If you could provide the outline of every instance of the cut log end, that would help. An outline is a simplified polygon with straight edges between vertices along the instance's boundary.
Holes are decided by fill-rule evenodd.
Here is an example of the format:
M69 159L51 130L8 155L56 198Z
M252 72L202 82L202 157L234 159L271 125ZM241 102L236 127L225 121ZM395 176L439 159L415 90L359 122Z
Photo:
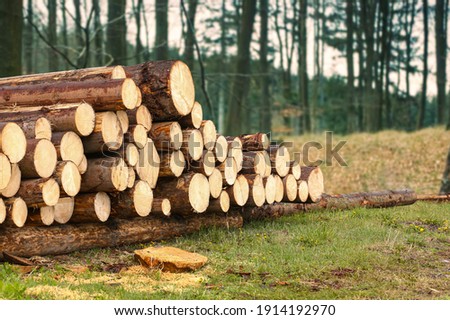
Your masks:
M223 180L221 172L217 168L213 168L211 175L208 178L210 190L211 197L215 199L219 197L222 191L223 187Z
M189 137L188 146L188 151L191 158L196 161L200 159L203 153L204 143L202 135L200 131L196 129L194 131L193 129Z
M244 159L242 148L236 147L234 147L230 149L229 150L228 156L230 156L235 160L237 172L239 172L242 170L243 166L243 157Z
M4 202L2 198L0 198L0 224L1 224L5 221L7 213L6 207Z
M116 112L117 117L121 126L122 132L124 133L128 131L129 127L129 119L127 114L126 111L122 110L120 110Z
M47 178L51 176L55 169L57 161L57 153L55 148L51 141L44 139L40 139L35 148L33 158L34 168L36 172L39 176L43 178Z
M319 167L315 167L311 172L309 175L307 182L308 182L309 196L309 197L312 202L316 202L320 201L321 198L324 191L323 175L321 170Z
M74 132L68 132L63 135L60 144L60 149L59 147L60 152L61 160L66 161L71 161L76 165L80 164L83 159L84 153L84 149L82 141L78 135Z
M52 178L50 178L43 184L42 189L42 198L44 202L47 206L53 206L57 204L60 197L60 188L56 180Z
M24 226L28 216L28 210L26 202L21 198L16 198L13 203L11 208L10 209L10 213L11 219L14 225L18 227L22 227Z
M183 116L189 114L194 106L195 98L195 93L194 82L190 71L188 66L184 63L180 61L176 61L173 65L170 72L170 77L169 81L173 104L178 113Z
M309 192L308 187L308 185L306 181L299 181L298 186L298 197L301 203L302 202L306 202L308 199Z
M280 177L284 177L289 173L290 167L290 156L288 150L285 146L279 146L276 152L275 161L275 168L276 172Z
M266 193L265 191L263 179L261 175L256 175L254 176L251 188L251 192L250 194L252 199L255 206L259 207L263 205L265 203L266 199Z
M228 185L232 185L235 183L237 176L238 173L237 166L235 159L231 157L228 157L219 167L222 173L223 177L223 178Z
M208 150L213 150L216 142L217 134L216 128L214 124L211 120L204 120L201 125L200 130L202 134L204 144L204 148Z
M12 176L12 167L10 162L8 158L5 154L1 153L0 154L0 189L4 189L7 188Z
M132 135L133 141L138 148L140 149L144 148L146 143L147 143L147 131L143 125L138 125L140 124L136 125L135 126L132 131Z
M189 201L192 207L196 212L201 213L206 211L209 204L210 192L208 179L204 175L200 174L194 174L190 182L189 187Z
M199 129L202 123L203 119L203 112L201 104L198 102L196 100L189 116L190 118L190 125L188 126L192 126L194 128Z
M55 215L55 210L54 206L44 206L40 208L39 207L39 212L41 221L43 225L48 226L52 225L54 221Z
M168 217L169 216L171 215L171 211L172 209L170 200L166 198L161 199L157 198L154 198L153 200L151 212L153 213L151 214L162 214Z
M60 198L58 202L54 207L55 208L55 212L54 220L59 223L61 224L65 224L69 221L73 214L74 210L74 198L67 197L65 198Z
M81 184L81 176L77 166L73 162L69 161L65 163L61 173L61 184L64 191L68 196L72 197L78 194L80 190Z
M101 130L103 141L108 148L112 150L118 150L122 144L123 140L123 134L120 122L117 116L114 112L109 111L104 113L101 124Z
M152 119L151 114L147 107L143 105L140 105L136 111L136 124L139 124L143 126L148 131L151 129L152 125Z
M107 221L110 215L111 211L111 204L110 197L104 192L99 192L95 194L94 205L94 210L97 217L99 221L103 222Z
M138 105L140 97L140 93L138 93L139 88L136 86L135 82L131 79L125 79L123 82L121 95L122 93L122 102L126 109L135 109Z
M111 180L113 185L118 191L122 191L126 189L128 185L129 172L127 167L123 159L119 158L116 158L118 159L114 162L113 167L111 171Z
M43 117L40 118L35 121L35 134L34 138L37 139L44 139L51 140L52 134L52 130L50 121Z
M182 131L181 127L178 122L173 122L170 126L170 138L171 146L174 150L178 150L182 147L183 137Z
M271 175L264 179L264 184L266 197L266 201L268 204L272 204L275 202L276 194L276 179L274 175Z
M128 165L133 167L137 165L139 160L139 151L136 145L132 143L128 143L125 147L125 158L126 162Z
M118 65L116 67L115 65L111 71L111 79L124 79L126 78L126 74L125 70L122 66Z
M84 154L83 157L79 165L77 166L80 174L84 174L87 170L88 160L87 162L87 158Z
M173 173L175 177L180 177L183 172L185 168L186 164L186 161L184 155L181 151L177 150L177 151L172 152L170 156L170 162L169 164L171 172Z
M133 167L128 167L129 174L128 177L128 188L132 188L134 185L136 181L136 173Z
M283 200L286 201L291 202L295 200L296 200L298 193L298 183L293 174L288 174L287 176L283 178L284 192L285 190Z
M301 176L301 167L300 163L296 160L294 161L292 161L290 167L290 172L294 177L297 180L299 180Z
M214 150L215 155L217 159L217 161L222 162L224 162L226 160L228 153L228 143L226 139L223 135L218 135L215 143Z
M141 180L136 183L134 187L133 194L133 201L135 210L138 215L143 217L148 216L151 211L153 199L153 192L150 186L147 182Z
M86 136L90 135L93 131L95 126L95 112L91 105L86 103L81 103L77 108L75 114L75 125L78 134L82 136Z
M232 188L232 193L233 197L231 200L232 203L237 205L239 206L243 206L247 203L249 196L249 185L247 180L245 176L241 175L239 175L236 180L234 184L231 188Z
M283 199L285 191L284 192L284 187L282 179L279 175L274 175L276 183L276 189L275 198L275 202L281 202Z
M10 122L5 125L1 130L1 148L4 154L8 156L10 163L17 163L24 158L26 152L27 144L26 136L20 126L15 123Z

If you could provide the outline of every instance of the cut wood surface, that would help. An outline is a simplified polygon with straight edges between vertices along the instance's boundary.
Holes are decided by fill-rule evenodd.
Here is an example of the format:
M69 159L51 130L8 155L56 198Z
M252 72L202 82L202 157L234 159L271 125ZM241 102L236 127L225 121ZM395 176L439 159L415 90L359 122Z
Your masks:
M239 172L242 170L243 166L243 153L242 148L238 147L229 147L228 152L228 157L232 157L235 160L236 164L237 171ZM234 143L232 143L232 145L237 145Z
M192 128L199 129L202 123L203 119L203 112L202 107L199 102L196 101L191 111L188 115L181 117L178 121L181 127L184 128Z
M132 125L137 124L141 125L148 131L151 129L152 125L152 117L150 112L146 106L144 105L140 105L140 106L132 110L126 110L126 112L128 116L129 123Z
M77 103L81 101L91 104L96 111L132 109L137 108L138 96L136 86L132 79L120 79L116 80L89 81L79 82L57 82L50 85L46 84L36 84L16 86L4 86L0 87L0 106L3 108L13 108L16 106L34 106L51 105L59 103Z
M155 121L176 120L190 113L193 107L195 100L195 93L194 82L190 71L187 65L180 61L173 60L169 61L151 61L138 65L125 68L127 75L133 79L141 90L142 96L142 103L148 107Z
M323 175L321 169L318 167L302 167L301 172L301 180L306 181L308 185L308 202L318 202L320 199L324 191Z
M74 198L68 197L64 197L66 198L60 198L57 203L54 207L54 221L60 224L66 224L71 218L73 214L74 210L74 202L75 204Z
M84 155L80 164L77 166L80 174L84 174L87 170L87 164L88 166L87 157Z
M290 168L289 173L293 175L296 180L299 180L301 176L301 167L300 163L296 160L290 162Z
M210 189L210 191L211 197L215 199L219 197L222 191L223 187L223 179L222 174L219 169L215 168L214 167L211 174L208 178Z
M2 198L0 198L0 224L1 224L5 221L7 213L5 204Z
M158 151L167 151L178 150L182 147L183 139L183 135L181 127L178 122L161 122L153 124L149 132L149 136L153 141Z
M254 175L244 175L247 180L249 187L249 197L248 201L246 205L251 206L255 206L259 207L263 205L266 201L266 197L263 179L261 175L256 174L256 175L252 174Z
M450 194L438 195L429 195L419 194L421 195L417 195L417 200L419 201L423 201L440 202L446 202L450 201Z
M110 197L106 193L102 192L98 192L96 193L89 193L81 194L74 198L74 210L70 220L71 223L103 222L107 221L110 215L111 210L111 206Z
M12 176L12 166L8 158L5 154L1 153L0 154L0 190L7 188Z
M133 167L128 167L129 174L128 175L128 181L127 188L132 188L134 185L136 181L136 173Z
M196 129L187 129L182 131L182 135L183 139L182 141L182 145L180 149L184 154L186 158L190 158L193 160L198 160L202 157L204 147L204 143L202 135L200 131Z
M221 172L224 182L229 185L233 185L235 183L237 176L238 172L237 165L235 159L231 157L227 157L227 159L223 162L219 164L216 168Z
M84 153L84 149L82 141L78 134L74 132L68 131L70 132L57 132L53 134L52 138L52 142L55 147L57 154L57 159L64 161L72 161L75 165L79 165L83 159Z
M139 160L139 151L136 145L132 143L125 143L123 147L124 154L123 157L128 165L132 167L136 166L138 164Z
M9 181L6 187L2 189L0 189L0 194L5 197L10 198L8 197L12 197L16 194L20 187L21 179L21 172L18 164L12 164L11 167L11 171ZM3 173L3 169L0 169L0 180L4 177ZM8 166L8 162L5 162L5 168L9 167ZM0 158L0 162L2 160L1 156ZM7 159L2 159L5 160ZM7 178L6 176L5 179Z
M215 168L216 164L216 158L214 152L209 150L203 150L203 154L201 158L197 161L192 161L194 160L189 161L189 167L188 169L189 171L201 173L207 176L210 176Z
M269 148L270 144L270 140L266 134L262 133L256 133L254 134L250 134L240 135L239 138L241 139L242 143L242 149L245 151L257 151L266 150Z
M298 180L298 200L301 202L306 202L308 199L309 195L309 191L307 182L305 181L300 180L299 182Z
M112 214L116 217L139 216L144 217L149 215L151 211L153 198L153 192L148 183L144 181L140 180L135 183L133 187L122 192L110 194L111 200L111 206Z
M285 191L284 190L284 185L282 179L279 175L274 175L276 183L276 189L275 198L275 202L280 202L283 200Z
M249 189L249 184L246 177L243 175L238 175L234 184L226 189L226 190L229 195L230 199L230 203L235 206L244 206L247 202L249 197L250 187Z
M150 188L155 188L157 184L160 168L160 158L159 154L154 145L153 141L149 137L147 142L143 149L140 149L139 161L135 168L136 172L140 179L146 181L152 187Z
M230 202L230 198L226 190L222 190L217 198L218 199L211 199L208 208L208 212L223 212L225 213L229 211L231 205Z
M228 143L226 139L223 135L217 135L215 145L213 150L215 155L218 162L224 162L226 159L228 155Z
M26 222L26 226L49 226L53 224L54 220L54 207L52 206L43 206L43 207L32 209L29 208L28 217Z
M269 151L270 160L272 165L272 172L277 174L282 177L286 176L289 173L290 169L290 156L288 150L285 146L281 145L276 145L278 146L270 146Z
M61 193L63 196L67 196L72 197L78 194L80 190L81 186L81 176L77 166L73 162L69 161L61 161L57 163L53 177L62 188Z
M123 133L127 132L129 127L129 121L127 113L123 110L115 111L118 118Z
M60 188L56 180L52 178L48 179L44 178L37 179L33 179L21 180L20 187L16 195L16 196L21 198L29 205L44 202L48 206L54 206L58 201L60 197Z
M266 198L266 202L269 204L273 204L275 202L276 194L276 180L274 175L271 175L266 178L263 179L265 191Z
M216 128L214 124L211 120L203 120L201 124L199 129L202 135L204 144L204 148L207 150L211 150L211 152L214 148L217 136L217 133Z
M19 166L23 177L28 178L40 178L38 177L46 178L50 177L53 173L55 169L57 161L57 152L53 144L49 140L43 139L34 139L32 140L27 140L26 151L24 158L20 161Z
M160 153L160 166L159 177L180 177L184 170L185 170L186 164L185 158L183 154L180 150L170 152L164 152Z
M136 125L132 125L130 126L128 131L124 135L124 141L127 143L134 143L138 149L140 149L144 148L148 138L147 137L147 131L144 126L138 124Z
M20 228L24 226L28 216L28 211L27 204L22 198L18 197L17 198L11 199L10 198L11 204L7 206L6 210L6 214L7 216L5 220L4 224L8 224Z
M26 115L20 115L20 112L14 121L21 128L24 134L27 139L45 139L50 140L52 136L52 130L50 122L45 118L41 117L35 120L31 120L24 117ZM0 127L4 127L8 122L3 119L0 113Z
M284 188L284 195L282 200L285 202L291 202L296 200L298 196L298 183L293 174L289 174L282 179Z
M266 159L265 155L266 151L253 151L249 152L244 152L243 155L242 169L241 172L247 174L257 174L263 176L266 170L266 165L265 161Z
M156 215L161 214L168 217L171 215L171 203L169 199L165 198L153 198L151 213L152 215Z
M87 171L85 173L82 178L80 192L107 192L122 191L126 189L128 185L128 179L129 171L122 158L98 158L94 159L88 159Z
M25 155L27 147L27 140L23 131L20 126L12 122L7 123L2 123L0 126L0 148L1 152L5 154L8 158L11 163L17 163L23 159Z

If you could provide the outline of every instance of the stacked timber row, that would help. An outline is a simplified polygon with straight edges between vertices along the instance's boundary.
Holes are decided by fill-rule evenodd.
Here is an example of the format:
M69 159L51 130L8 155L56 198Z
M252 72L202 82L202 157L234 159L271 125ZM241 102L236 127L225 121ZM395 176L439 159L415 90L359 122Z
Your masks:
M51 233L62 224L73 224L73 228L91 228L93 233L110 221L133 221L142 226L142 219L162 219L168 227L161 229L161 233L179 235L170 225L201 214L205 221L239 207L255 208L282 202L305 203L319 202L323 191L323 175L318 167L304 167L296 161L291 160L288 149L282 145L273 145L265 133L247 134L236 137L224 136L218 133L212 121L203 119L202 107L195 99L195 89L189 68L182 61L155 61L128 67L104 67L4 78L0 82L0 248L8 252L8 244L16 241L10 237L19 228ZM139 240L137 229L127 227L125 233L132 239ZM93 241L82 248L96 245ZM66 240L61 232L61 243ZM24 249L20 255L27 255Z

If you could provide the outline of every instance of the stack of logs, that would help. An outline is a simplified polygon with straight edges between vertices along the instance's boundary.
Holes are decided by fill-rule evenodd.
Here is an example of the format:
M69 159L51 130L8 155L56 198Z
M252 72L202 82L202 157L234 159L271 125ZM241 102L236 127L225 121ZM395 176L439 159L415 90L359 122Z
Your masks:
M195 89L189 68L182 61L156 61L128 67L116 66L13 77L0 79L0 239L2 233L14 234L12 230L40 227L43 233L61 224L82 225L117 220L157 216L163 217L169 226L171 219L201 214L225 213L234 207L257 207L278 202L310 203L319 201L323 191L323 175L318 167L302 167L299 162L292 160L286 147L282 145L273 145L266 134L260 133L229 137L218 134L213 121L203 120L202 107L195 99Z

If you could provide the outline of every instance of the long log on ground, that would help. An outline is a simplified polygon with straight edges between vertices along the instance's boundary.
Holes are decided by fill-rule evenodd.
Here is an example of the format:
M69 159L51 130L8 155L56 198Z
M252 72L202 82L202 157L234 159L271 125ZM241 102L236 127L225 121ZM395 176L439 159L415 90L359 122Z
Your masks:
M125 68L127 75L132 78L140 89L142 94L142 101L149 109L155 121L176 120L190 113L193 107L195 100L195 91L194 84L191 73L187 65L181 61L174 60L170 61L151 61L138 65Z
M8 158L5 154L1 153L0 154L0 189L2 190L5 188L7 188L12 176L12 166Z
M27 140L25 135L22 129L15 123L12 122L0 125L0 148L1 152L8 156L10 163L17 163L23 159L25 155L27 147Z
M185 169L186 165L186 161L184 155L180 150L178 150L171 152L166 152L160 153L160 166L159 177L178 177L182 174Z
M28 205L44 202L48 206L54 206L58 201L60 197L60 188L56 180L52 178L49 179L43 178L38 179L22 180L20 184L20 187L16 195L17 197L21 197Z
M155 216L151 216L143 218L123 219L116 219L110 218L106 223L90 223L75 225L68 224L59 226L43 227L30 227L19 229L0 227L0 251L23 257L55 255L96 248L110 247L164 240L196 232L203 228L219 227L224 228L242 228L243 220L240 214L233 214L226 214L195 215L188 217L180 217L174 218Z
M103 222L107 221L110 215L111 210L111 206L110 197L106 193L102 192L96 193L90 193L80 194L74 198L74 210L70 220L71 223Z
M202 157L204 147L204 143L202 135L200 131L196 129L187 129L182 131L182 144L180 149L184 154L186 158L190 158L193 160L198 160Z
M18 164L12 164L11 167L11 173L9 181L6 187L2 189L0 189L0 194L5 197L10 198L8 197L12 197L16 194L20 187L21 179L21 172ZM6 163L7 167L8 163Z
M27 140L26 153L23 159L20 161L19 166L23 177L28 178L46 178L50 177L53 173L55 169L57 161L57 152L53 144L49 140L43 139L35 140Z
M140 105L140 106L132 110L126 110L126 112L128 116L129 124L133 125L137 124L141 125L148 131L151 129L152 125L152 117L150 112L146 106L144 105Z
M65 161L72 161L75 165L79 165L83 159L84 153L84 149L82 141L78 134L74 132L70 131L68 132L57 132L53 135L51 140L54 145L56 149L57 155L58 160Z
M33 107L21 107L5 110L0 110L0 118L4 121L15 121L19 118L37 121L39 119L43 117L48 120L51 124L52 131L59 132L73 131L82 136L86 136L92 133L95 123L95 112L91 105L84 103L75 103L71 104L60 104L47 106Z
M128 168L122 158L99 158L95 159L89 159L86 173L82 177L80 192L109 192L122 191L126 189L128 185L128 177L129 173Z
M270 140L266 134L264 133L256 133L254 134L250 134L240 135L239 138L241 139L242 143L242 147L243 151L259 151L266 150L269 148L270 144Z
M272 173L276 173L280 176L283 177L287 175L289 173L290 169L290 156L288 150L285 146L281 145L278 145L274 146L270 146L269 151L270 160L272 165Z
M117 80L89 81L83 82L59 82L51 84L39 84L15 86L6 86L0 87L0 105L3 109L18 106L34 106L51 105L59 103L76 103L82 101L91 104L96 111L133 109L137 107L138 97L137 89L133 80L129 79L119 79Z
M153 141L157 150L160 151L170 151L179 150L182 145L183 135L181 127L178 122L160 122L158 123L154 123L148 134L148 135Z
M148 183L139 179L132 188L121 192L115 193L110 193L111 203L111 214L115 217L134 217L139 216L144 217L149 215L151 211L153 198L153 192Z
M46 73L41 73L29 75L23 75L11 77L1 78L0 83L1 86L15 86L46 83L50 84L67 81L91 81L96 80L96 81L112 79L122 79L126 77L125 71L122 66L112 66L110 67L101 67L89 68L66 71L61 71Z
M308 197L307 202L318 202L320 199L324 191L324 184L322 170L318 167L301 167L301 180L307 182L308 186Z
M437 203L444 202L449 202L450 200L450 194L438 195L426 195L420 194L422 195L417 195L417 199L418 201L422 201L439 202Z
M189 173L183 175L176 179L169 179L163 183L159 184L157 188L154 191L155 197L160 198L168 198L171 203L173 213L187 214L193 212L201 213L206 211L209 203L210 195L209 183L207 178L203 175L198 173Z
M203 112L202 107L199 102L196 101L191 111L188 115L181 117L178 121L181 127L184 129L188 128L192 128L199 129L202 123L203 119Z

